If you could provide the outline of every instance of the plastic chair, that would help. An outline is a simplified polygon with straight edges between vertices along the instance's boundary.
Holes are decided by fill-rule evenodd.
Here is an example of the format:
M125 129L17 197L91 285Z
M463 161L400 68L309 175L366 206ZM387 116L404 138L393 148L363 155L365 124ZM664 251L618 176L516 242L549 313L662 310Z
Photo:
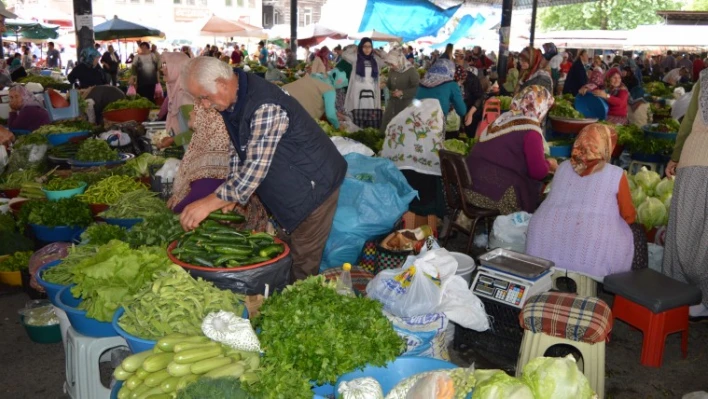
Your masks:
M481 121L479 123L476 133L476 137L479 138L484 129L497 119L501 113L501 104L499 98L490 98L485 102Z
M69 100L70 104L69 107L61 108L53 108L49 95L45 90L44 95L44 103L49 115L52 122L62 120L76 118L80 116L78 96L78 91L73 89L69 91Z
M581 354L582 362L578 359L578 367L588 379L591 387L597 394L600 399L604 398L605 374L605 343L612 327L612 312L605 302L596 298L564 293L549 292L529 298L519 316L524 332L516 368L516 376L520 378L524 366L535 357L545 356L548 350L557 345L574 347Z
M67 330L67 341L65 346L66 364L66 380L64 386L65 392L73 399L110 399L110 389L105 387L101 382L99 365L100 361L110 361L110 350L123 346L128 349L126 341L121 337L117 336L113 337L99 338L86 337L76 332L72 327Z
M465 253L470 253L471 246L474 239L474 232L477 224L480 220L484 220L487 225L487 230L489 231L488 220L499 215L498 210L487 209L476 207L469 203L465 196L465 190L469 190L472 186L471 178L464 159L461 155L456 153L445 150L439 150L440 163L442 174L444 199L445 197L447 215L449 218L449 222L445 224L443 234L445 238L442 246L446 246L452 230L458 230L469 235L469 237ZM469 229L461 225L456 222L458 214L462 211L472 222L471 227Z
M555 290L563 292L568 292L559 287L559 280L565 279L569 279L573 281L575 285L575 290L570 292L582 296L597 297L597 282L590 277L577 273L557 268L551 277L553 282L552 288Z

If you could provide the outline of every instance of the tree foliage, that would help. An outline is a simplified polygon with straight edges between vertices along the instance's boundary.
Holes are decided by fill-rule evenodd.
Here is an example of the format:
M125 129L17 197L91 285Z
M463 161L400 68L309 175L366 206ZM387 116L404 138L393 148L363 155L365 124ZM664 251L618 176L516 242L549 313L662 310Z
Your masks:
M689 8L690 10L695 11L708 11L708 0L693 0Z
M546 30L626 30L633 29L640 25L659 23L662 19L655 14L657 10L680 10L682 2L673 0L597 0L599 1L570 5L549 7L541 11L540 15L541 29ZM708 0L695 0L699 2L704 1L708 3Z

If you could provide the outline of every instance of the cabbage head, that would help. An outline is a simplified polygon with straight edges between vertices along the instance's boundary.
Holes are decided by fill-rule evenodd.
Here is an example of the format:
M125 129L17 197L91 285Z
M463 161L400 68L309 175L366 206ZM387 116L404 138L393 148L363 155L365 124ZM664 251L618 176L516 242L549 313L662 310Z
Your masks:
M670 209L670 207L672 199L672 193L670 192L659 197L659 198L667 209L667 213Z
M674 182L674 178L666 177L660 181L655 188L655 196L661 198L668 194L670 194L673 192Z
M534 396L530 388L520 380L508 375L503 371L499 370L478 370L485 372L478 375L478 371L475 371L475 376L478 380L471 399L534 399Z
M630 175L627 174L625 170L625 175L628 181L630 191L634 191L638 185L635 183L634 176Z
M547 357L540 357L533 359L523 367L522 381L531 388L535 399L565 399L569 398L578 399L590 399L596 397L587 378L578 368L575 359L571 354L563 358Z
M647 196L643 189L641 187L637 187L633 190L631 190L631 196L633 204L636 210L645 200L646 200Z
M469 151L469 146L464 142L458 139L448 139L443 142L444 149L453 152L457 153L466 157Z
M637 210L638 221L648 229L664 225L667 219L667 210L662 201L656 198L649 197L639 207Z
M635 175L634 180L637 185L641 187L648 196L653 196L655 188L661 179L658 173L649 170L645 167L642 167L640 171Z

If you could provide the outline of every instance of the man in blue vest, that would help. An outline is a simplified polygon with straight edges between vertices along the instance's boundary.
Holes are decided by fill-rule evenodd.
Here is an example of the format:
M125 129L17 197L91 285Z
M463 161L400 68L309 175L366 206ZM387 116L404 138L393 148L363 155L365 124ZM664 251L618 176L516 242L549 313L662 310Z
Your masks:
M195 101L220 111L231 139L231 171L224 184L212 194L187 206L181 214L181 224L187 230L192 230L213 211L229 209L235 203L246 204L254 191L281 226L283 239L289 243L293 260L291 280L298 280L317 273L326 241L330 231L338 200L339 190L347 170L346 162L328 137L297 101L276 86L255 75L247 73L240 69L232 69L225 63L211 57L197 57L187 62L181 72L182 86L194 96Z

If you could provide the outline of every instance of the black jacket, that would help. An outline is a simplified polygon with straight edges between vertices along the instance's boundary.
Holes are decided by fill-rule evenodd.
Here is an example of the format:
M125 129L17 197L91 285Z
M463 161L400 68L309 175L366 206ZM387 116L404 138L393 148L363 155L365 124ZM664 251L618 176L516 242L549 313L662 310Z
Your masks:
M564 85L563 92L564 94L569 93L575 96L577 95L579 90L588 82L588 78L586 70L580 59L577 59L573 64L569 72Z

